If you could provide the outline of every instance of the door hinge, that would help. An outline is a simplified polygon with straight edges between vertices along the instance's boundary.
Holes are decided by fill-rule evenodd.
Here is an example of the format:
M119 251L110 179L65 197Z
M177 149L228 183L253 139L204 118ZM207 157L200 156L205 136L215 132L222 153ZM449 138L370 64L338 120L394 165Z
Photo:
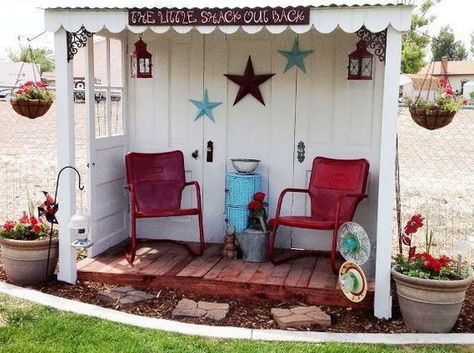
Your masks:
M93 163L88 163L86 164L87 168L95 167L95 162L91 162Z

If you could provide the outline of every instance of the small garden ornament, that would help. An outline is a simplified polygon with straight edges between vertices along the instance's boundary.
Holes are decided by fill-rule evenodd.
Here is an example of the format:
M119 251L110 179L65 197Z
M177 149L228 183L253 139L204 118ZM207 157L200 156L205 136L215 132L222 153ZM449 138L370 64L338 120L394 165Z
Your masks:
M52 92L48 90L45 84L39 81L37 82L29 81L24 84L20 85L18 89L14 93L10 101L13 108L17 113L28 118L33 119L44 115L49 109L53 101L53 96Z
M236 243L235 231L235 227L231 225L228 225L226 229L226 234L224 238L223 258L226 260L234 260L238 258L238 246Z
M392 275L397 285L397 291L400 308L406 325L409 329L420 332L450 332L456 322L465 298L465 293L472 281L472 273L468 264L459 264L446 255L437 257L431 254L434 231L425 230L425 252L417 252L416 247L412 245L412 237L423 225L424 219L419 213L410 219L405 227L402 237L402 243L410 247L407 256L399 254L396 259L396 264L392 269Z

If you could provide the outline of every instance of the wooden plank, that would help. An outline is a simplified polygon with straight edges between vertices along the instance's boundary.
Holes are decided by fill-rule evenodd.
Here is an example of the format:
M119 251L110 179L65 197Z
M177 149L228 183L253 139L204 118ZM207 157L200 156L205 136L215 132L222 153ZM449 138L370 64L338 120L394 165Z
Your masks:
M317 262L307 288L330 289L335 289L337 282L337 277L332 271L330 267L330 262L329 258L325 257L320 257Z
M273 285L279 285L283 286L285 280L292 267L292 263L290 262L286 262L288 263L283 263L276 266L274 268L271 274L267 279L266 284Z
M227 267L229 262L228 261L221 258L219 262L214 265L206 274L203 278L204 279L209 280L213 280Z
M208 248L206 250L202 256L198 257L193 261L179 273L178 272L177 276L190 277L202 277L221 259L220 246L216 245Z
M242 271L239 275L235 280L236 282L245 283L249 282L252 277L255 273L261 264L257 263L247 262Z
M307 287L317 261L317 257L306 257L293 260L293 264L291 269L284 283L285 286L302 287Z
M342 291L334 289L299 288L253 283L245 283L209 280L204 280L200 278L188 277L162 276L155 276L151 278L145 275L129 274L98 273L82 272L79 275L82 281L89 280L120 285L129 285L139 288L152 288L157 290L167 288L172 288L186 292L205 295L220 296L253 300L257 298L261 298L273 300L285 301L290 303L303 302L310 305L325 305L360 308L370 308L373 304L373 292L368 293L366 299L360 303L352 303L343 295Z
M92 263L98 259L96 258L88 257L79 261L76 265L77 270L79 270L85 267L90 265Z
M152 271L147 271L147 274L155 276L165 275L164 274L169 271L176 265L183 260L189 256L188 250L182 248L180 249L173 249L167 252L162 256L156 259L149 267Z
M178 272L179 273L191 263L195 258L196 257L191 254L189 254L189 255L180 261L168 271L163 275L167 276L177 276Z
M222 281L235 282L236 278L240 275L246 265L246 262L242 260L227 260L228 264L227 265L224 269L215 279L219 281Z
M272 262L261 263L260 265L252 277L250 278L249 283L258 283L265 284L270 276L275 266Z

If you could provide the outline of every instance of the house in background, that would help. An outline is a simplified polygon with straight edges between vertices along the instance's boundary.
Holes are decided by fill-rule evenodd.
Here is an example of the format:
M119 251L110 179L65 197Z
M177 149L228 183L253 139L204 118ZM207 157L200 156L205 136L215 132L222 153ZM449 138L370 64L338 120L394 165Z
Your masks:
M14 63L0 62L0 98L6 97L11 91L13 89L23 83L30 81L38 81L40 78L40 69L39 65L35 64L27 63Z
M419 71L417 75L424 77L427 73L439 79L443 78L448 80L455 91L459 94L463 94L463 87L466 82L470 81L474 81L474 61L448 61L445 57L440 61L436 61L432 63L427 65Z

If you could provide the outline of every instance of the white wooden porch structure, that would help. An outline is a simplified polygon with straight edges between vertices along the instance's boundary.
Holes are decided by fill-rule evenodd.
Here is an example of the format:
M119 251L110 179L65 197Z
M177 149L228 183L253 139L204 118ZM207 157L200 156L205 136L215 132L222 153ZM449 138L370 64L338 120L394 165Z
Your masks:
M254 124L259 135L271 131L265 141L265 154L256 156L269 165L260 171L268 178L265 187L273 204L283 186L306 183L309 164L294 164L296 150L293 145L301 139L307 141L307 155L323 154L339 157L364 157L370 160L369 201L363 205L357 219L367 229L376 245L374 315L380 318L390 318L391 312L390 277L392 237L392 210L394 190L395 149L398 109L397 105L402 33L410 28L411 6L406 6L404 1L348 1L283 1L264 1L259 6L280 6L297 5L312 6L309 25L285 26L184 26L167 27L128 26L127 9L135 7L155 7L154 1L96 3L80 2L60 6L52 5L45 10L46 30L55 32L55 43L58 131L58 166L75 165L74 114L72 62L68 62L67 32L78 32L82 27L91 33L123 41L123 97L124 134L103 139L96 138L94 102L94 54L92 45L87 45L86 66L86 99L89 127L89 163L88 206L96 220L91 238L96 244L90 255L96 255L127 237L127 202L122 196L123 166L117 161L129 150L151 151L167 148L181 148L187 156L197 143L201 152L207 139L222 142L227 147L218 150L214 156L219 162L208 168L190 159L185 160L188 174L204 183L204 208L208 202L207 228L211 242L219 242L218 231L223 228L220 217L222 197L215 189L224 189L224 177L229 159L240 153L252 153L228 133L231 129L254 139L246 124L238 122L241 117L253 114L262 118ZM363 27L374 33L386 30L385 63L375 60L374 79L369 82L347 82L347 55L354 49L357 38L354 33ZM256 65L256 70L278 73L263 93L269 101L268 108L244 103L231 111L236 88L221 79L223 73L242 71L249 53L258 61L268 63ZM76 281L75 253L71 245L71 233L67 228L68 219L75 211L75 185L72 174L59 189L60 257L59 279L71 283ZM142 33L152 52L155 67L153 80L128 79L128 54L137 38ZM290 47L296 37L304 48L314 49L315 53L308 65L309 76L295 71L286 74L282 72L284 61L276 50ZM190 125L195 110L186 104L188 98L200 99L204 88L212 89L211 100L224 101L220 114L221 122L213 124L201 118L200 125ZM180 129L192 132L185 144L173 143L173 136L180 140L182 135L169 135ZM295 199L288 212L305 212L305 201ZM104 219L112 214L124 221L120 227L112 228ZM170 2L166 5L160 2L161 7L189 7L188 2ZM162 228L171 230L189 226L175 223L161 224ZM214 7L219 4L203 0L193 6ZM252 1L239 1L234 6L256 6ZM186 77L190 80L184 88L175 78ZM175 97L184 90L189 95L176 102ZM271 163L290 160L289 168ZM313 121L312 115L318 108L324 113ZM148 234L153 225L144 225L141 231ZM317 84L329 86L326 92L319 91ZM176 115L187 119L176 126Z

